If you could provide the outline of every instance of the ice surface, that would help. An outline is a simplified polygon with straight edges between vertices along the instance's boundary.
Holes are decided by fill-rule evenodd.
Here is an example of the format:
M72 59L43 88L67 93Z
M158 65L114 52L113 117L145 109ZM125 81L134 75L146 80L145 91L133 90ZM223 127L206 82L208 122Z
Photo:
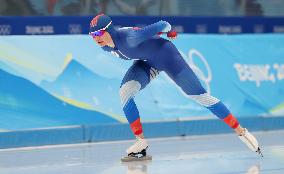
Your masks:
M258 138L265 158L262 158L245 146L235 134L209 135L202 136L180 137L153 139L149 139L149 152L153 157L152 161L141 162L121 163L120 158L125 155L125 150L135 141L124 141L82 144L53 146L4 150L0 150L0 172L4 174L204 174L236 174L240 173L245 174L284 174L284 131L270 131L268 132L257 132L253 133Z

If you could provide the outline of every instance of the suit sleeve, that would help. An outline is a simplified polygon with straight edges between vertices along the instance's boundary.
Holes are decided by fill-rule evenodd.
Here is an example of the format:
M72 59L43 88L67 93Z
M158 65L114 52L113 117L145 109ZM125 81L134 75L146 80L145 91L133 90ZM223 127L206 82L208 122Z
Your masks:
M156 35L160 32L167 32L171 30L171 26L168 22L164 21L159 21L159 22L149 25L140 29L134 29L130 31L129 32L126 39L130 47L134 47L141 43L142 42Z

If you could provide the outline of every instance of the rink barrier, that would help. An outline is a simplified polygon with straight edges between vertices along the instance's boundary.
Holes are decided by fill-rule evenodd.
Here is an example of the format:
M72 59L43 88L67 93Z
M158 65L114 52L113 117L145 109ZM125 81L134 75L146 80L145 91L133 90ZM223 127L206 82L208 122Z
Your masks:
M134 138L131 132L128 124L110 124L108 125L91 126L87 125L62 127L39 129L27 130L4 132L0 132L0 149L22 147L50 145L65 144L71 144L91 142L111 141L132 139ZM144 123L144 132L147 138L168 137L179 136L202 135L213 134L230 133L233 131L224 123L217 119L208 119L204 120L192 120L161 122ZM284 116L282 117L252 117L240 118L238 119L240 123L251 131L255 131L284 130Z

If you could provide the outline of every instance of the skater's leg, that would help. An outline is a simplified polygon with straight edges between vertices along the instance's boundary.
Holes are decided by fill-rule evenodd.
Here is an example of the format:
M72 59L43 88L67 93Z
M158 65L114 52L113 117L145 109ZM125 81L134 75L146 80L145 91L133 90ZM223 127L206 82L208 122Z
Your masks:
M176 84L191 98L203 106L207 108L215 115L221 119L232 128L239 131L239 124L235 117L234 117L222 102L218 99L212 96L208 93L206 91L202 86L194 72L192 70L182 57L177 49L173 44L169 43L164 46L166 48L162 51L160 51L159 58L164 61L163 69Z
M173 74L170 70L165 72L167 72L167 73L172 79L189 97L195 101L208 109L215 115L219 118L223 120L226 124L232 128L232 129L237 130L241 129L239 124L237 120L220 100L212 96L208 93L206 91L202 86L200 82L190 67L186 64L186 65L182 66L182 70L177 74Z
M135 95L141 90L146 87L146 85L150 82L150 78L153 78L153 76L158 74L159 73L142 61L136 61L129 69L125 75L121 84L120 91L120 95L124 113L130 125L131 129L134 134L135 135L141 137L139 138L144 138L143 133L142 125L141 124L139 112L137 108L136 104L134 100Z
M131 129L133 133L137 138L136 143L127 149L127 157L122 158L122 161L126 161L137 160L137 158L144 160L152 159L148 156L146 156L146 150L148 146L147 142L144 138L142 124L141 124L139 112L134 100L135 95L141 90L146 87L146 86L150 81L152 79L157 75L158 75L158 71L148 65L142 61L136 61L130 68L127 72L122 82L120 89L120 95L124 113L130 125Z
M169 66L165 71L170 77L187 95L198 103L210 110L216 116L221 119L229 126L238 134L240 139L252 150L257 152L261 154L257 141L254 136L247 131L247 129L242 128L237 120L222 102L218 99L212 96L208 93L206 91L202 86L196 75L180 55L176 55L175 59L174 57L175 62L179 62L176 67Z

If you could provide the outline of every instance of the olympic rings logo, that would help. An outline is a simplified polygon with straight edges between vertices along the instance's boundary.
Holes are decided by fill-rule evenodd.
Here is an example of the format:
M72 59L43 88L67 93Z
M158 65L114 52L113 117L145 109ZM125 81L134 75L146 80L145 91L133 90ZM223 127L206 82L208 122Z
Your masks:
M11 33L11 26L9 25L0 25L0 35L10 35Z
M207 93L211 93L210 83L212 79L212 72L210 67L204 56L197 50L195 49L190 49L188 53L188 57L180 51L183 56L184 57L188 59L188 63L191 68L201 81L204 82ZM202 71L195 62L196 58L197 60L198 58L199 62L201 61L205 68L205 71Z

